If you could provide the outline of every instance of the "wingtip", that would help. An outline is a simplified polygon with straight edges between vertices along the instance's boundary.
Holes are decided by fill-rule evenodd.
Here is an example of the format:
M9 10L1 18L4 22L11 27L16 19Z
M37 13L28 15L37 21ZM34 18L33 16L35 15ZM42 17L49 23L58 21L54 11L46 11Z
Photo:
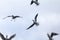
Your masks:
M0 34L2 34L1 31Z
M13 35L16 36L16 34Z
M15 33L14 35L16 35Z
M48 33L47 34L48 36Z
M38 14L39 13L35 14L38 15Z
M28 29L29 28L25 29L28 30Z

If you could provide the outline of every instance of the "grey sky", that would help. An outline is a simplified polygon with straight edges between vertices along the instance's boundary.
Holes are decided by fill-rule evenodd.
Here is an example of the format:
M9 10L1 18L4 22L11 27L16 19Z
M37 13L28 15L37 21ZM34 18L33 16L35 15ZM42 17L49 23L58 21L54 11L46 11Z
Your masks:
M30 5L31 0L0 0L0 32L2 32L5 36L6 34L10 36L15 33L17 34L15 38L12 40L48 40L48 38L46 34L48 33L55 32L59 33L60 34L60 0L39 0L40 5L38 6L34 5L36 4ZM30 26L33 22L32 23L32 19L34 19L34 18L37 13L39 14L38 17L38 19L37 19L40 24L38 27L35 26L28 30L25 29ZM11 19L12 18L8 18L4 20L3 19L3 18L9 15L13 15L11 14L16 15L18 15L24 17L22 18L17 19L14 23L14 21L10 21ZM57 36L53 38L55 39L53 40L59 40L60 39L60 35Z

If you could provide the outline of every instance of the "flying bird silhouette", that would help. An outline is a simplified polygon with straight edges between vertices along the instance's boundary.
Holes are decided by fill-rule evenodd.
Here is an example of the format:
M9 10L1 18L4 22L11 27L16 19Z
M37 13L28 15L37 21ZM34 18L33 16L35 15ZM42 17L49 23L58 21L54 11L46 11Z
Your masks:
M16 34L13 34L9 39L7 34L6 37L6 39L2 33L0 33L0 38L1 36L2 40L10 40L16 36Z
M49 40L53 40L53 36L55 36L59 34L52 32L51 35L47 34L47 35L49 39Z
M4 18L2 19L4 19L8 17L13 17L11 18L15 20L17 18L23 18L21 16L17 16L11 15L12 16L8 16ZM12 20L11 19L11 21L12 21Z
M37 19L38 13L37 13L34 19L33 21L32 19L33 23L33 24L29 26L26 30L27 30L34 26L34 25L38 26L39 24L37 21Z
M34 3L37 5L39 5L38 0L34 1L32 0L30 4L32 5Z

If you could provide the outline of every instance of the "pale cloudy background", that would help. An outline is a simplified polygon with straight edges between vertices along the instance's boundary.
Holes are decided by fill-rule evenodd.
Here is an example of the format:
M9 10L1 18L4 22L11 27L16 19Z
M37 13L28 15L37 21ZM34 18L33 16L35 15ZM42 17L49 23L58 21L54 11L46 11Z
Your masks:
M6 36L7 34L10 38L11 35L16 33L16 37L13 39L11 40L48 40L48 38L46 34L48 33L55 32L59 33L60 34L60 0L39 0L40 5L38 6L34 5L36 4L30 5L31 0L0 0L0 32L4 34ZM38 17L38 22L41 24L37 27L35 26L28 30L25 29L30 26L33 22L32 23L32 19L34 19L34 18L37 13L39 14ZM14 21L10 21L11 19L12 18L8 18L4 20L3 19L3 18L9 15L13 15L11 14L16 15L18 15L24 17L22 18L17 19L14 23ZM56 37L55 35L54 40L60 40L60 35L57 36ZM1 40L1 37L0 39Z

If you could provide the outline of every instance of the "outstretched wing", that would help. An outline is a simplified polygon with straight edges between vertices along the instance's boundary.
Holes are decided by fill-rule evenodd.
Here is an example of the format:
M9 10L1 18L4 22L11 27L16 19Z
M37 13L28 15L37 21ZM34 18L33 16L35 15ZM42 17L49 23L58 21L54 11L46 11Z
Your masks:
M35 21L37 21L38 12L35 17Z
M1 32L0 34L0 38L1 36L2 40L5 40L5 38L3 34Z
M22 18L24 17L18 16L14 16L17 18Z
M11 17L13 16L8 16L2 19L6 19L7 17Z
M13 35L9 38L10 40L16 36L16 34Z
M17 17L21 17L19 16L14 16Z
M52 32L51 35L51 37L58 35L58 33L56 33Z
M34 23L26 29L27 30L34 26Z

